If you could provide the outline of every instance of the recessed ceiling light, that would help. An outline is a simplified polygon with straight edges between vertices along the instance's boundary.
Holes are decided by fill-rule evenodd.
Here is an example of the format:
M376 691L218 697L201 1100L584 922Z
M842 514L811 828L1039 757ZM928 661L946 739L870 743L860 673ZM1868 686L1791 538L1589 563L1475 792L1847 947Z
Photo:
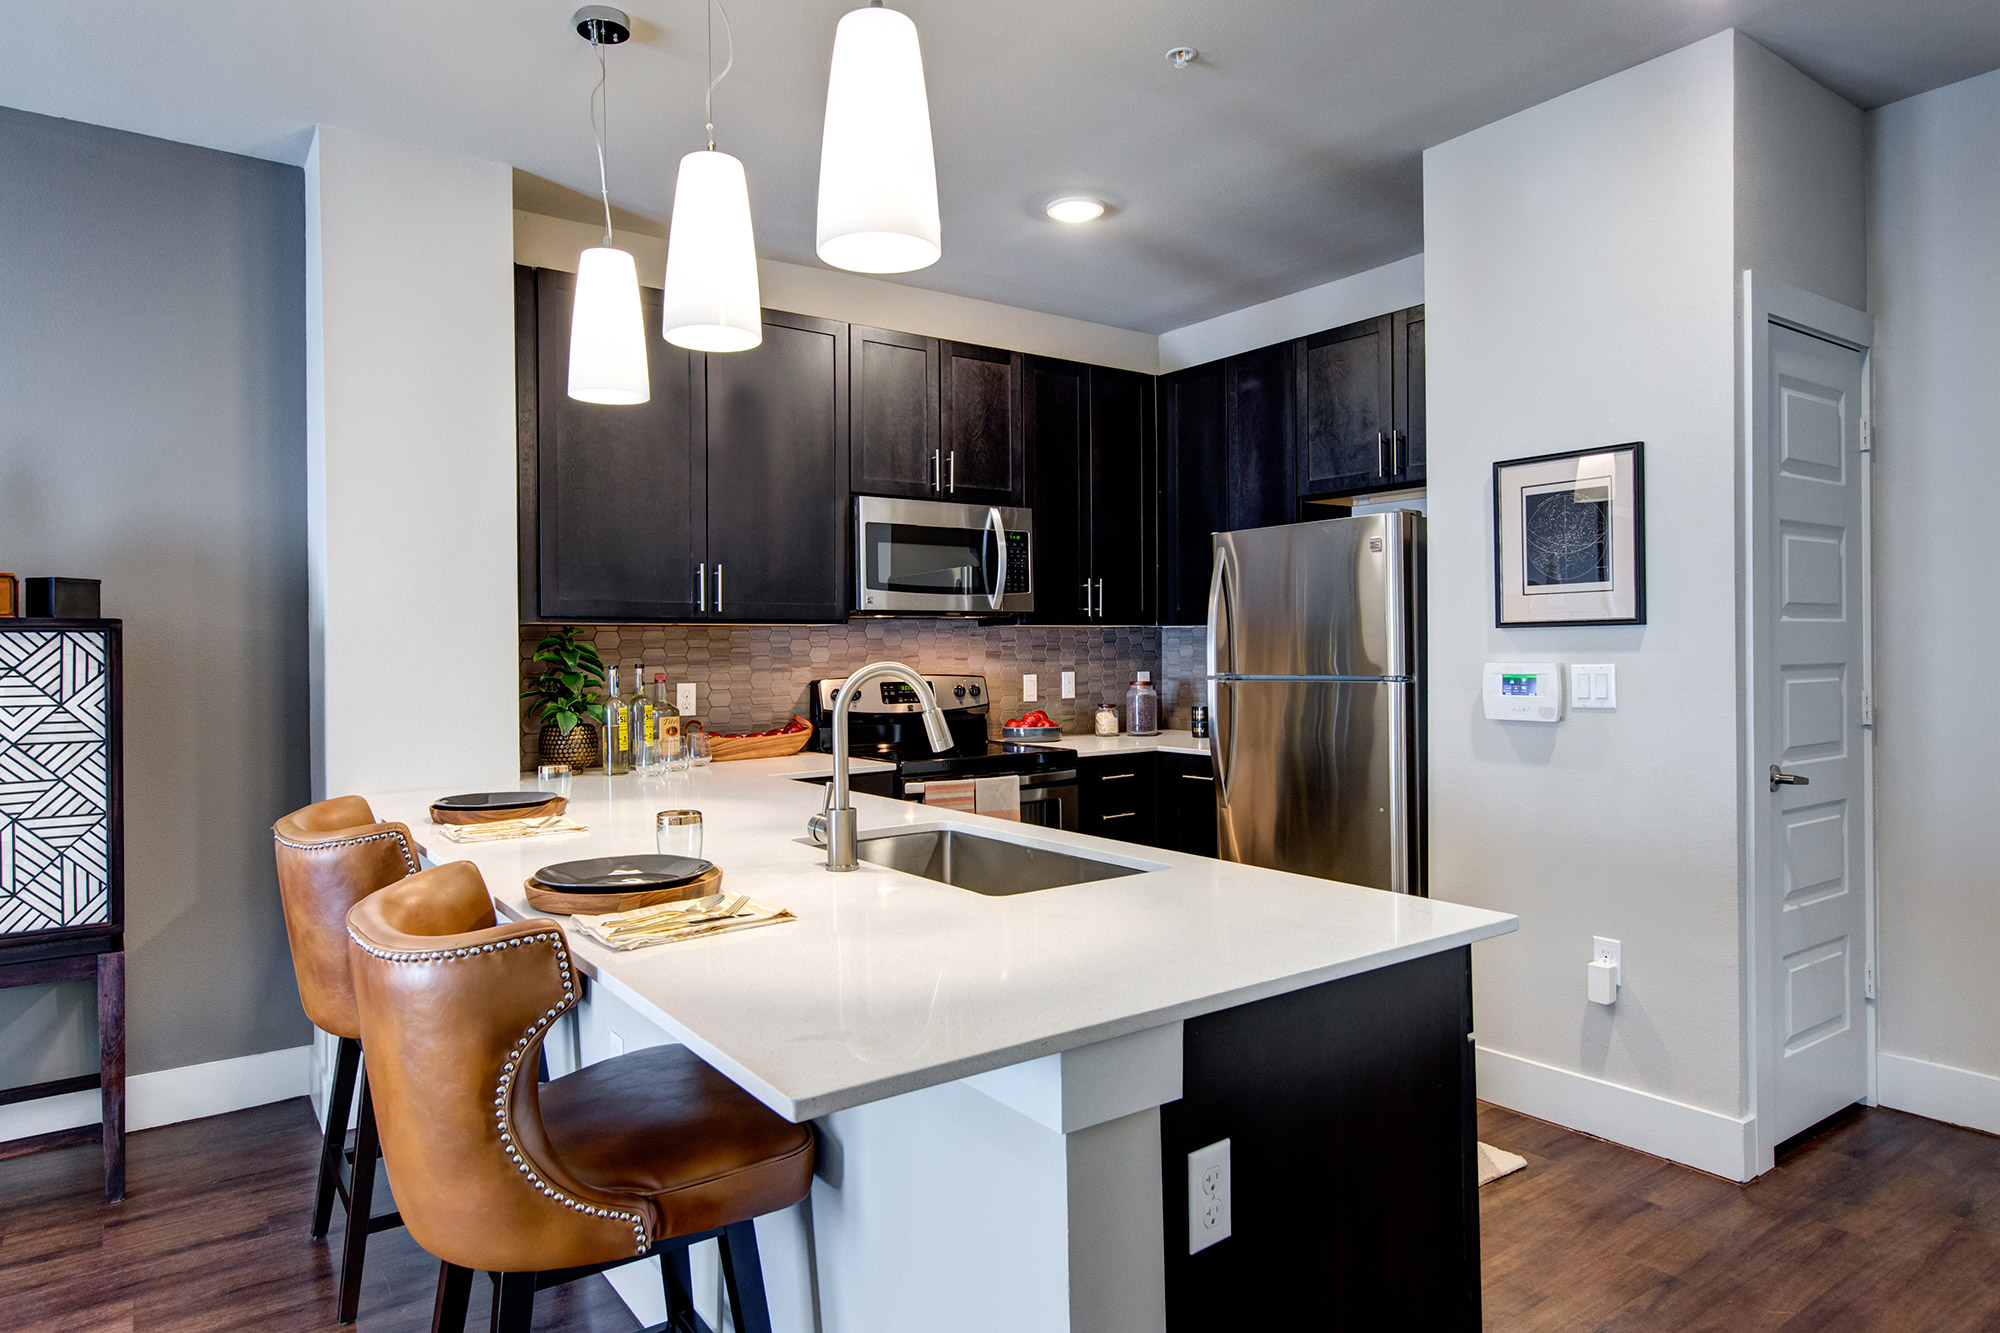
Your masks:
M1106 204L1100 200L1085 196L1063 196L1050 201L1046 208L1047 215L1053 220L1073 224L1085 223L1101 218L1107 210Z

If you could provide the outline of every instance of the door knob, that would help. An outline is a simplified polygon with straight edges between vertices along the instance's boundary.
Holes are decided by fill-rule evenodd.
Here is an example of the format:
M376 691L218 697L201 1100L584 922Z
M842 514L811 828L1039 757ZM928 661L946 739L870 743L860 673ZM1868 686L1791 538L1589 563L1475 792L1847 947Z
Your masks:
M1810 785L1810 779L1805 776L1784 773L1779 765L1771 764L1769 771L1769 790L1776 793L1782 786L1803 786Z

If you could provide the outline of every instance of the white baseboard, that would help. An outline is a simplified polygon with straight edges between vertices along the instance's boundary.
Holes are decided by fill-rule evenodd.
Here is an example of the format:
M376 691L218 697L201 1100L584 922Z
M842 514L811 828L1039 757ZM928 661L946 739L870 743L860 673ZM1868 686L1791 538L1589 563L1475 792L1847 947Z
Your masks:
M305 1095L309 1092L311 1046L298 1047L130 1076L126 1084L128 1132L220 1114ZM0 1142L100 1122L100 1095L93 1090L0 1107Z
M2000 1136L2000 1077L1910 1057L1881 1052L1877 1058L1877 1092L1880 1105Z
M1481 1046L1476 1051L1478 1096L1497 1105L1736 1181L1749 1180L1755 1173L1755 1118L1731 1116Z

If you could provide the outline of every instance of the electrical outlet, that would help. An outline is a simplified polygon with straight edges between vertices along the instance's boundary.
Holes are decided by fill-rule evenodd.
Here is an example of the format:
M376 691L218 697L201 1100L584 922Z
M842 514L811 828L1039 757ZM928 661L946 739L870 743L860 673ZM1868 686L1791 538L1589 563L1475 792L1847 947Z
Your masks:
M1603 937L1594 937L1591 960L1587 967L1587 997L1592 1003L1609 1006L1615 1005L1622 982L1622 950L1620 941Z
M690 683L681 683L676 685L676 709L683 717L697 714L697 685Z
M626 1050L626 1042L621 1033L614 1029L606 1029L613 1056L622 1055Z
M1231 1199L1230 1140L1224 1139L1188 1154L1188 1253L1192 1255L1228 1237L1232 1228Z
M1604 937L1593 937L1593 960L1603 962L1622 971L1622 948L1621 941Z
M1060 677L1060 685L1061 699L1074 699L1076 695L1076 673L1072 671L1062 671Z
M1036 702L1038 698L1038 677L1034 674L1023 674L1022 679L1022 697L1025 702Z

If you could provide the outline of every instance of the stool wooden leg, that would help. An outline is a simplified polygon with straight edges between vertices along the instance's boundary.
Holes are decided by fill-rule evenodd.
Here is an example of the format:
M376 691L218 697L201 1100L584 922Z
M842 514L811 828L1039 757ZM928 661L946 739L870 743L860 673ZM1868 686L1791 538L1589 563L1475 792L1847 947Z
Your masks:
M324 1238L328 1232L340 1174L343 1168L347 1126L353 1103L354 1087L360 1059L360 1043L355 1038L338 1038L331 1088L327 1105L320 1167L311 1234L314 1240Z
M355 1153L349 1187L348 1209L339 1288L337 1319L340 1324L352 1324L357 1316L366 1242L369 1234L375 1169L380 1157L379 1139L365 1065L359 1079L360 1110Z
M100 1041L100 1086L105 1203L120 1202L125 1196L125 957L122 950L98 954L96 972L98 1021Z
M473 1275L472 1270L447 1263L441 1263L431 1333L463 1333L466 1321Z
M746 1221L726 1226L720 1248L727 1296L737 1333L773 1333L753 1221Z
M678 1331L693 1326L688 1318L695 1313L689 1254L686 1247L660 1254L660 1260L668 1318L666 1327Z
M536 1286L536 1275L530 1272L501 1274L495 1288L491 1333L529 1333Z

